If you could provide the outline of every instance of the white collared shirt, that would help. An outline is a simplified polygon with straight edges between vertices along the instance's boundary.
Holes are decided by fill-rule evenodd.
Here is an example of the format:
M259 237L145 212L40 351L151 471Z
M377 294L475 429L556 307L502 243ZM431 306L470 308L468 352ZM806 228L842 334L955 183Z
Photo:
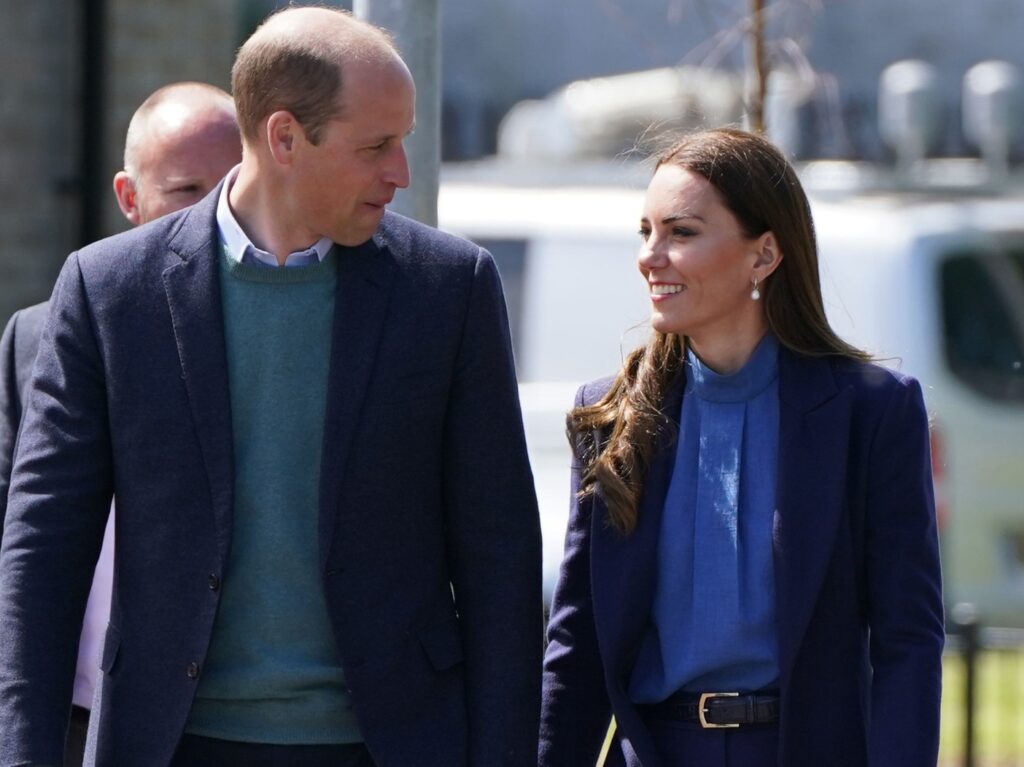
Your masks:
M279 267L277 259L272 253L257 248L241 227L230 207L228 196L241 166L237 164L226 176L218 201L216 216L219 237L230 258L239 263L259 263L272 267ZM322 238L305 250L290 253L286 258L284 266L289 267L307 266L322 261L333 246L333 242L327 238Z

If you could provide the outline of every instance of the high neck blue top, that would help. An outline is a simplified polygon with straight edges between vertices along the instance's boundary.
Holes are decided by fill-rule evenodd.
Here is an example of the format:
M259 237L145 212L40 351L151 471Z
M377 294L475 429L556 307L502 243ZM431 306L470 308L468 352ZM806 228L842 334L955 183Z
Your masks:
M656 586L651 618L631 679L630 696L637 703L659 702L678 690L698 692L759 690L777 685L778 673L772 544L777 465L779 418L778 387L778 344L772 333L766 334L742 369L731 375L718 375L689 351L674 468L664 504L659 543Z

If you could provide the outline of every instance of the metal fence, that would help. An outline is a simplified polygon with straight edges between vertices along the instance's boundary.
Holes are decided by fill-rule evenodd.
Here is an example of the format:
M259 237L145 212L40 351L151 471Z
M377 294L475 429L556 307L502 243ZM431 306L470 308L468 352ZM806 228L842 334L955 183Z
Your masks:
M951 615L944 668L943 743L942 765L952 767L1024 767L1024 629L982 626L970 605L956 605Z

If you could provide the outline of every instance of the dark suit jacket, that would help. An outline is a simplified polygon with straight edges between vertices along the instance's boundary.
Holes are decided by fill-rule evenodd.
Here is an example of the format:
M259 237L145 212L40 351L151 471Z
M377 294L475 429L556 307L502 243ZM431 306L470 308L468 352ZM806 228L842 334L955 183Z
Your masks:
M536 759L542 632L540 533L499 280L490 255L471 244L389 213L371 241L343 252L339 265L320 484L319 552L323 587L341 661L366 743L380 766L526 765ZM96 746L97 765L153 767L167 764L183 731L213 628L220 592L209 585L223 574L232 534L233 460L231 419L217 259L221 256L214 223L218 189L194 207L72 253L53 293L17 454L0 566L0 764L60 763L79 625L112 494L117 493L115 580L112 611L103 657Z
M48 301L16 311L11 317L0 339L0 527L6 515L7 500L14 453L26 395L39 345L42 328L48 312Z
M779 469L773 539L781 698L780 767L934 767L937 758L943 618L926 411L917 382L875 366L838 359L809 359L781 349ZM649 621L657 568L657 538L674 455L674 443L664 437L646 478L636 531L624 538L605 523L606 510L599 494L573 506L567 534L566 555L554 599L545 664L540 756L542 767L593 766L613 713L619 734L608 763L660 767L652 741L626 691L636 654ZM607 391L609 379L581 388L576 404L593 403ZM674 420L678 413L681 385L676 387L664 410ZM574 496L579 477L574 471Z

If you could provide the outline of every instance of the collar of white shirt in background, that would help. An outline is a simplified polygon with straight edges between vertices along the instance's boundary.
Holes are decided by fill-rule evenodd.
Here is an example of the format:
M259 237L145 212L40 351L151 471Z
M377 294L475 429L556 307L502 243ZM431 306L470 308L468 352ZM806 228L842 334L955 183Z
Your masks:
M278 267L277 258L271 253L257 248L239 224L230 207L228 199L229 191L238 175L240 164L228 173L222 186L217 206L216 217L219 237L230 258L238 263L260 263L267 266ZM307 249L291 253L287 256L284 267L306 266L323 261L333 244L329 238L322 238Z

